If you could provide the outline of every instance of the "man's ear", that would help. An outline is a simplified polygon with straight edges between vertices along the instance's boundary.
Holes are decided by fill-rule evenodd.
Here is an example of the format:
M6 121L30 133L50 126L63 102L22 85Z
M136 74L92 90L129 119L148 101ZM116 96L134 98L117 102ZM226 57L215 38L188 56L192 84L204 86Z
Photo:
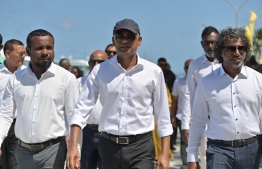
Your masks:
M142 37L140 35L138 38L138 45L140 46L142 42Z
M30 55L30 49L27 45L26 49L26 53L29 57Z
M203 49L203 41L200 41L202 47Z
M10 58L10 55L11 51L10 50L6 50L4 53L4 54L6 58Z

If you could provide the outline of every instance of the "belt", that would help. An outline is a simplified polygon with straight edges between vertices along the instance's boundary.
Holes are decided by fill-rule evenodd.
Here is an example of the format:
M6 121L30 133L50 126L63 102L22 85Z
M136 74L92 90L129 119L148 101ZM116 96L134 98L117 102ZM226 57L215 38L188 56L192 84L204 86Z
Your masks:
M96 124L86 124L86 127L90 128L90 129L98 131L98 125Z
M152 136L152 132L151 131L143 134L134 135L124 136L118 136L106 133L107 132L103 132L101 133L102 137L103 137L114 142L118 144L130 144L140 140L144 138Z
M40 151L52 145L56 144L60 142L64 139L64 136L60 137L57 137L59 138L49 140L41 143L37 143L31 144L25 143L19 139L18 140L18 144L22 147L28 149L32 151Z
M222 144L223 145L229 145L233 147L241 147L245 146L249 144L255 143L257 141L258 137L259 136L254 136L254 137L246 139L237 140L229 141L219 140L215 140L208 138L208 142L209 141Z

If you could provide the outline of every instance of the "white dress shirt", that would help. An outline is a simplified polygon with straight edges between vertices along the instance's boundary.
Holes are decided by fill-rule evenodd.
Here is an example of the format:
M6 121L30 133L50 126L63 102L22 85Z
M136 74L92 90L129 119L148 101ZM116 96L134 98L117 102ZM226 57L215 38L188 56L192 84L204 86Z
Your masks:
M202 139L203 133L207 138L230 141L234 140L251 138L261 133L260 122L262 103L262 75L249 67L243 66L242 67L240 74L233 79L228 75L225 72L222 66L204 78L200 80L197 87L193 105L189 139L188 154L188 162L193 162L197 161L197 149L200 144L200 140ZM207 131L204 133L206 126L207 123Z
M184 129L189 129L190 122L191 118L191 108L193 104L193 99L195 94L195 90L198 82L199 80L218 68L221 64L216 60L214 62L210 62L206 57L206 55L202 55L202 56L192 61L189 67L187 76L186 81L185 91L184 94L182 108L182 120L181 118L182 123L181 128Z
M86 124L86 120L95 104L100 92L100 100L103 106L103 107L99 123L99 131L103 131L115 135L132 135L141 134L152 131L154 128L154 115L155 115L158 128L158 132L160 137L168 136L172 134L173 130L171 125L166 88L163 74L161 69L156 65L148 61L141 58L137 54L137 64L131 70L127 71L117 62L117 56L113 58L95 66L89 76L89 80L86 81L86 86L80 94L80 98L75 108L71 123L79 125L82 129Z
M87 119L87 124L97 124L98 126L100 118L102 110L102 106L100 102L99 95L97 101L88 118ZM88 76L89 75L78 78L79 84L79 88L80 94L83 89L83 88L88 87L85 84L86 79L87 81Z
M8 81L13 74L13 73L8 70L4 63L0 65L0 106L2 101L2 100L6 86ZM17 71L21 70L27 67L23 65L17 68L19 69L15 70ZM16 109L13 116L14 120L15 119L17 115L15 114L17 114Z
M172 96L177 96L178 98L177 106L176 117L180 120L181 120L182 110L182 104L183 98L185 87L186 80L186 76L182 76L184 77L180 77L176 79L173 85L172 94Z
M38 79L32 71L30 66L22 70L15 73L10 79L7 85L3 98L0 111L0 144L1 144L8 131L12 121L13 110L17 108L17 118L15 128L15 133L18 138L27 143L39 143L62 136L68 135L68 124L73 112L74 107L79 95L77 84L75 76L66 70L52 63L49 69Z

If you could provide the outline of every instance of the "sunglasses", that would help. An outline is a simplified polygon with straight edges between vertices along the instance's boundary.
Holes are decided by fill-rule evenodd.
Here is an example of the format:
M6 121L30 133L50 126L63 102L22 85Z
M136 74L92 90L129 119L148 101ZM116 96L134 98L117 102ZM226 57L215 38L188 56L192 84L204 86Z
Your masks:
M113 55L116 55L117 52L115 51L110 51L106 50L107 55L111 55L109 54L113 53Z
M245 52L245 48L246 50L245 46L226 46L221 48L226 48L229 53L234 53L236 50L237 48L240 53L241 53Z
M135 34L131 34L125 35L116 34L115 36L114 34L114 38L115 38L117 42L121 42L125 39L124 38L129 42L133 42L136 38L136 35Z
M91 64L95 65L97 62L99 64L105 61L106 60L94 60L90 59L89 62Z

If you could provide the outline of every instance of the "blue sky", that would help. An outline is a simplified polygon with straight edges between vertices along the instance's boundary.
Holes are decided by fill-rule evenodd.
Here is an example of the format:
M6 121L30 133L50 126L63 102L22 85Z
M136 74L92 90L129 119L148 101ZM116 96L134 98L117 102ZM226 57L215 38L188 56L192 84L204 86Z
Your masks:
M6 1L2 0L0 10L0 18L1 22L0 31L5 41L13 38L18 39L25 43L27 35L32 31L39 28L47 30L53 34L55 38L55 49L56 59L58 60L62 57L66 57L74 59L88 59L92 51L99 49L103 50L107 44L111 43L112 31L116 22L125 18L130 18L134 20L139 24L143 41L138 51L140 56L155 63L159 57L165 57L171 65L172 70L177 74L183 74L183 67L184 61L190 58L195 59L204 53L200 44L201 37L201 33L205 26L211 25L215 27L219 30L229 27L236 27L236 17L233 9L226 0L135 0L131 1L117 0L93 0L95 1L87 0L62 0L47 0L43 1L37 0L10 0ZM239 27L243 27L249 23L250 13L251 10L257 14L257 19L255 22L255 29L262 28L262 0L248 0L238 13L238 19ZM231 0L237 10L244 0Z

